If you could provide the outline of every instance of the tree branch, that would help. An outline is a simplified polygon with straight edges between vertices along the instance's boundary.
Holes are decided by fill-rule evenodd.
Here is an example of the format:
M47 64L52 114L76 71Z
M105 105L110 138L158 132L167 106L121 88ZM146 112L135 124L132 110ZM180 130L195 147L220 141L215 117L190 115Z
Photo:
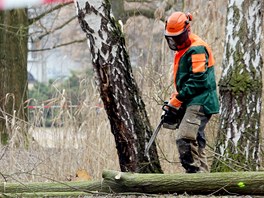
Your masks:
M35 22L38 21L44 17L48 14L63 7L73 3L74 2L67 2L69 3L60 4L54 7L53 7L45 12L44 12L38 16L30 19L28 21L29 25L31 25Z
M61 25L53 29L54 30L47 31L43 34L39 36L38 37L39 41L40 40L44 37L50 34L51 33L53 33L58 30L61 29L72 21L77 17L75 16L71 18L65 22Z
M130 17L131 16L136 16L141 15L146 17L155 19L162 20L164 21L165 17L165 12L169 10L173 5L168 3L167 1L163 1L161 5L158 8L151 6L148 3L148 1L139 1L137 2L145 3L145 6L141 7L143 6L138 7L139 3L136 3L135 5L135 1L127 1L127 5L125 9L126 16Z
M87 40L85 37L84 39L76 40L71 41L66 43L61 44L52 46L52 47L40 49L28 50L29 52L33 52L46 51L51 50L62 47L76 43L81 43Z

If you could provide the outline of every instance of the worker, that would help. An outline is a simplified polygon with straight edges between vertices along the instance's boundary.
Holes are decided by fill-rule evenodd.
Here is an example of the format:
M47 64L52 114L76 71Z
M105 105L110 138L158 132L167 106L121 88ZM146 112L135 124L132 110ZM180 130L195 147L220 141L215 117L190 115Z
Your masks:
M191 32L190 22L192 21L192 16L190 13L174 12L168 18L165 25L165 35L169 48L175 52L174 61L174 69L173 73L174 79L175 91L171 96L168 104L176 109L184 109L183 117L177 131L176 139L176 143L179 154L180 161L187 173L209 172L209 168L205 151L206 143L205 133L204 131L207 124L213 114L217 114L219 111L219 101L217 92L214 68L215 63L212 52L208 44L199 37Z

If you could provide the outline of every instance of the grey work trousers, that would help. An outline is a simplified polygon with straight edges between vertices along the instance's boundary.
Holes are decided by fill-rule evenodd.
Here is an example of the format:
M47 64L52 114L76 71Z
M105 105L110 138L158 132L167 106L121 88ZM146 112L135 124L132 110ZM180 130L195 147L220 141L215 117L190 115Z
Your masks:
M176 139L176 144L178 149L179 155L180 160L182 165L185 169L187 174L188 173L205 172L209 172L209 168L207 163L207 159L205 151L206 142L204 130L208 121L209 121L212 115L206 115L202 106L198 105L193 105L188 107L187 107L186 111L181 123L177 132Z

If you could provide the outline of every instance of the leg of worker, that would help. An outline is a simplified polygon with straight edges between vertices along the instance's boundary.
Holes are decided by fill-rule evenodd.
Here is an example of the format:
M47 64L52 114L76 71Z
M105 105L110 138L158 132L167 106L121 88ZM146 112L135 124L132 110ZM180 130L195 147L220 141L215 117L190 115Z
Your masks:
M205 154L206 141L205 134L204 130L206 125L210 119L211 117L211 115L206 115L201 117L201 125L200 125L197 137L198 148L198 152L200 163L200 171L203 172L209 172L209 167L207 161L206 152Z
M181 139L176 140L176 142L179 154L179 157L182 165L186 171L186 173L195 173L199 171L199 165L200 167L198 156L198 152L194 152L194 150L192 140L184 139L183 138Z
M207 162L205 161L204 160L204 150L199 149L199 145L197 139L199 131L203 131L202 129L206 128L202 124L206 125L207 122L202 122L205 116L203 112L203 107L196 105L194 105L187 108L183 119L178 131L176 143L178 148L180 160L182 164L182 165L186 170L186 172L190 173L201 172L199 171L204 171L205 168L202 167L201 164ZM199 158L203 158L202 160Z

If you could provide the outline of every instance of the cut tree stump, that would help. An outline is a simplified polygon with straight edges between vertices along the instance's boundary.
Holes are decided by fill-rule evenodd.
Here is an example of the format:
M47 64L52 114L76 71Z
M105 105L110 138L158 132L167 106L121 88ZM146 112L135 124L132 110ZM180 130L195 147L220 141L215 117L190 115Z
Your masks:
M180 194L185 193L198 195L220 194L259 195L264 195L264 172L236 172L214 173L204 173L188 174L184 173L174 174L149 174L127 173L107 170L103 172L103 185L108 186L112 191L116 193L129 192L133 192L153 194L170 194L175 193Z

